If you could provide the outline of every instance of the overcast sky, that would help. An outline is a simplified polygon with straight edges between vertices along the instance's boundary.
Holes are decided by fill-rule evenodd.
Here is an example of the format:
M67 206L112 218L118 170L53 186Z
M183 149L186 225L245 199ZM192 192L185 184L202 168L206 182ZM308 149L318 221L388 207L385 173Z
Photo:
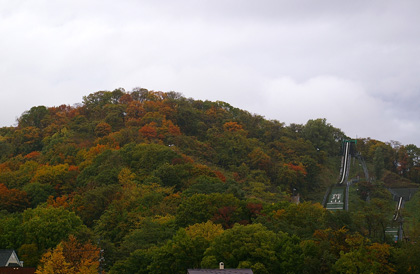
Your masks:
M16 119L26 110L39 105L52 106L79 103L85 95L101 90L111 90L121 87L130 92L136 86L158 91L175 91L195 99L227 102L234 106L265 117L287 123L305 123L310 119L323 118L351 137L369 137L386 142L392 140L420 145L420 1L388 0L364 1L260 0L149 0L68 0L42 1L0 0L0 126L16 125Z

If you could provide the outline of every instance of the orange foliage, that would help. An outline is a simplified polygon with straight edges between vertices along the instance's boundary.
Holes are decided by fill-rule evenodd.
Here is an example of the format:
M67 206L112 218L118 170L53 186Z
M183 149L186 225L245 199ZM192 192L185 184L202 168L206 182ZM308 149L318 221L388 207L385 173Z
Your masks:
M143 117L145 113L145 111L142 103L137 101L132 101L134 102L130 102L126 109L127 117L127 118L132 119L137 119Z
M296 165L292 163L287 163L289 164L285 164L289 169L294 170L294 171L302 174L305 175L307 174L307 172L305 168L302 163L300 163L297 165Z
M172 137L181 135L181 132L178 126L174 125L172 121L163 118L160 122L151 122L145 125L141 128L139 129L139 133L144 137L149 139L153 139L158 138L162 140L166 139L168 137Z
M54 197L53 196L49 196L47 202L47 206L50 207L59 208L57 207L68 208L70 207L71 202L69 199L69 197L65 196L58 197L54 199Z
M150 139L156 138L157 136L157 131L156 124L157 123L153 122L146 125L139 129L139 133L144 137Z
M236 122L226 122L223 126L223 127L226 131L233 132L242 131L243 129L243 127L239 124Z
M37 151L32 151L34 152L29 153L23 157L26 159L34 159L38 157L41 153Z
M226 113L225 109L217 108L213 106L205 112L206 116L210 116L208 117L213 120L223 119L223 117Z
M181 133L180 128L172 123L172 121L168 120L167 123L168 128L168 132L173 136L177 136L181 135Z
M64 125L68 124L69 120L77 115L79 115L79 111L74 108L74 107L68 105L64 105L64 104L57 107L52 107L48 108L48 111L52 122L53 120L56 125Z
M5 172L7 171L8 172L12 171L11 170L8 163L6 161L5 163L1 163L0 166L0 171Z
M122 95L119 100L119 103L123 104L127 104L133 101L133 99L131 95L127 93L127 94Z
M160 105L163 103L156 101L147 101L145 102L144 103L144 109L148 112L159 112Z

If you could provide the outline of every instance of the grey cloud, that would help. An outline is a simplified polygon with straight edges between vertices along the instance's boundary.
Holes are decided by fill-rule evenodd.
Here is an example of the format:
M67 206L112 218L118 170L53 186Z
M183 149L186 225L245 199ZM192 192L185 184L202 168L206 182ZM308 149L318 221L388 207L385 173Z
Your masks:
M7 38L0 42L0 75L2 82L0 109L0 124L6 126L14 123L14 118L33 105L55 105L80 102L82 97L93 91L123 87L129 90L137 86L164 91L175 90L189 97L200 99L222 100L255 113L285 122L304 123L308 119L323 117L348 134L376 138L385 141L393 139L420 145L419 119L420 113L418 109L420 80L420 37L418 33L420 1L310 1L306 0L288 1L239 1L195 1L191 0L173 1L89 1L75 0L71 1L7 1L0 8L0 35ZM344 105L346 109L358 109L348 114L340 107L344 98L348 98Z

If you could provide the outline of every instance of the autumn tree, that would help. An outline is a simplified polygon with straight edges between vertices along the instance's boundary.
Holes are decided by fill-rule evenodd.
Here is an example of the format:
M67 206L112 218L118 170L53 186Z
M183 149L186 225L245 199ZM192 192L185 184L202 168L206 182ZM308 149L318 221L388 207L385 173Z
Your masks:
M34 273L39 274L66 274L75 273L68 262L67 263L63 254L63 249L62 245L58 245L53 251L47 251L41 259L40 263L41 263L40 267L38 267L37 271Z
M58 273L69 274L91 274L98 273L100 254L100 249L90 243L81 243L73 236L71 234L67 241L62 241L57 247L52 250L47 251L42 258L39 266L36 272L38 274L54 274Z
M95 133L98 137L102 137L107 135L112 132L112 128L108 123L104 122L100 122L95 128Z
M0 183L0 210L6 210L10 212L22 211L23 210L29 206L29 200L26 192L16 189L8 189L5 185Z
M334 273L386 273L388 274L396 272L394 266L390 261L391 248L389 245L376 243L370 244L370 242L358 234L352 236L347 238L346 240L350 247L350 252L340 252L340 258L335 263L332 269Z

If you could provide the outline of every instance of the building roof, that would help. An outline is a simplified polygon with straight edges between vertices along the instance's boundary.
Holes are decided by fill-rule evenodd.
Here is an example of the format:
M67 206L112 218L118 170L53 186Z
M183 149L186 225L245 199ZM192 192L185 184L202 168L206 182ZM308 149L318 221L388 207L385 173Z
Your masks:
M12 249L0 249L0 267L15 266L22 266L14 250Z
M253 274L253 271L250 269L188 269L187 273L190 274Z

